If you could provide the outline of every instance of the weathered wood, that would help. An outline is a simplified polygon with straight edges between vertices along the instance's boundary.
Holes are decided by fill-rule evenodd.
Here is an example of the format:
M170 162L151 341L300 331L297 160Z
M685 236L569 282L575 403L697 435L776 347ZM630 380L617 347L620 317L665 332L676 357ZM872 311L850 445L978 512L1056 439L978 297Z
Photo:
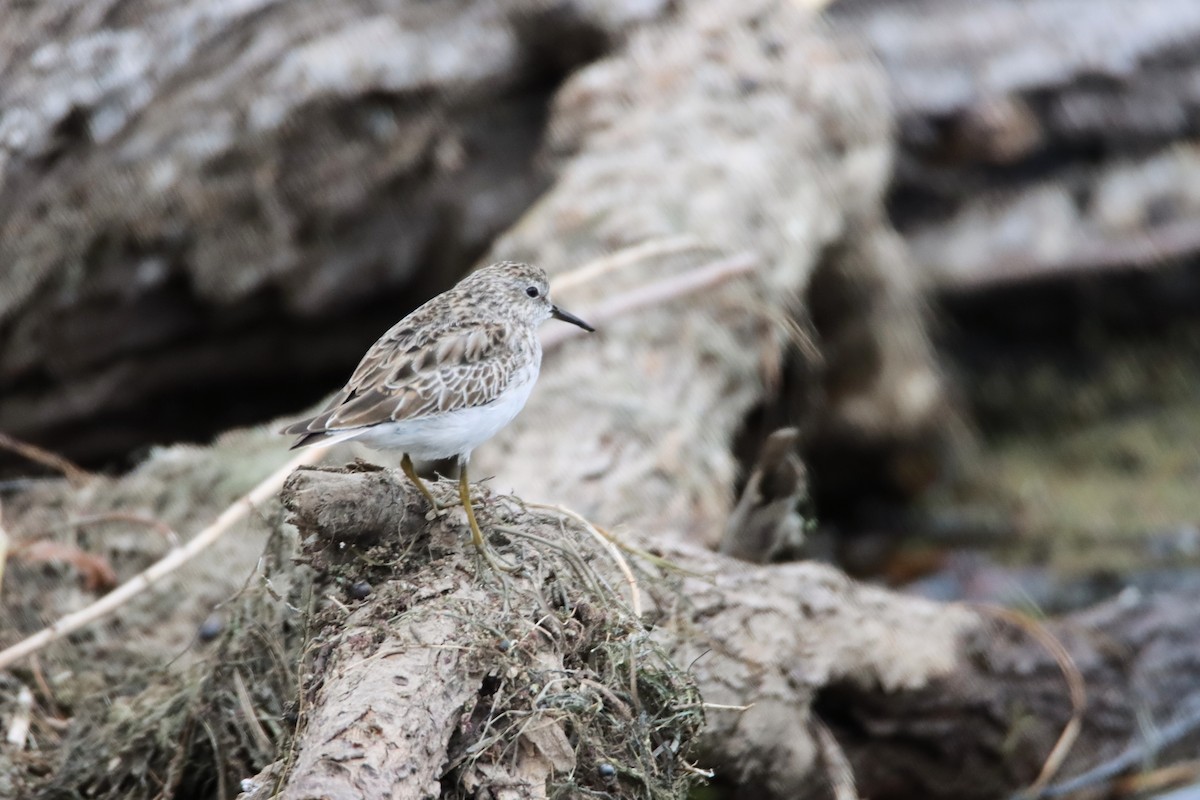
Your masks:
M941 605L856 583L831 568L812 564L754 567L689 545L666 546L652 545L686 572L658 569L634 557L643 597L652 598L651 632L677 666L686 667L708 705L705 733L690 757L738 786L738 796L783 798L828 797L816 726L827 725L850 762L862 797L997 798L1034 781L1072 713L1067 677L1055 655L1024 626L981 610ZM384 751L359 750L366 762L339 766L336 781L350 781L361 771L434 769L450 756L445 745L456 708L481 684L475 670L496 669L495 636L482 638L472 624L439 628L434 616L473 607L473 624L506 632L512 621L504 596L520 608L529 585L556 556L551 549L502 532L494 541L502 555L524 565L524 573L500 586L494 573L473 577L462 520L434 523L434 544L419 514L401 517L397 549L432 547L433 560L415 557L421 571L415 579L402 563L373 586L381 597L411 599L399 628L353 622L380 618L380 608L369 602L319 637L331 651L321 657L328 676L311 713L326 720L309 723L298 746L298 765L329 758L357 739L364 720L390 714L396 725L409 717L389 711L398 700L338 688L384 669L388 682L408 686L424 673L406 667L410 655L446 649L429 695L434 712L415 715L442 733L412 741L380 735L392 744ZM1121 599L1096 610L1046 624L1081 675L1088 697L1080 734L1059 774L1072 775L1106 760L1140 739L1146 720L1160 727L1200 701L1193 677L1200 664L1194 631L1200 630L1200 605L1187 595ZM315 551L337 551L345 531L379 530L380 509L399 509L414 496L397 472L362 474L312 470L297 474L283 498ZM538 512L519 513L503 499L486 500L484 528L507 525L586 552L589 536L571 521L562 528ZM590 555L587 562L615 587L623 586L614 564ZM1200 733L1194 731L1160 756L1195 747ZM331 715L357 722L330 732ZM552 661L559 643L536 640ZM380 653L394 647L398 658L385 664ZM308 773L297 767L294 779L307 787ZM408 631L404 646L394 641L397 629ZM490 654L481 665L462 654ZM651 545L638 535L631 544ZM605 713L620 714L610 702Z
M283 501L304 542L300 558L315 570L317 591L330 599L308 622L315 642L305 663L304 710L291 746L255 782L247 797L322 798L337 800L379 796L402 798L449 797L542 798L570 789L619 792L621 796L674 797L689 780L681 751L701 727L702 713L686 672L663 663L638 619L630 613L602 544L576 525L565 529L556 515L523 509L519 500L479 495L480 518L505 541L504 558L521 567L513 576L494 572L464 543L461 510L454 509L428 524L420 513L427 504L399 471L357 469L296 471L283 493ZM452 483L434 483L444 507L455 493Z
M588 306L666 276L685 274L724 254L755 253L758 267L752 275L683 302L669 302L605 325L599 335L575 339L545 361L539 385L521 419L477 455L476 474L495 474L501 488L518 487L522 496L564 502L607 525L635 524L662 534L717 542L733 505L739 454L749 457L775 428L800 422L807 453L854 449L877 457L860 459L851 479L859 485L880 485L899 492L896 465L929 447L946 405L925 334L921 293L902 245L879 212L890 168L890 131L880 77L862 50L829 39L822 25L790 3L695 3L685 5L671 25L634 31L624 49L572 76L555 98L547 152L557 179L531 212L494 244L491 255L526 259L545 266L553 278L581 265L637 254L592 280L565 287L556 298L586 317ZM683 237L700 240L694 252L649 247ZM844 489L850 473L838 473L824 489Z
M507 524L555 543L588 543L586 532L497 497L512 486L525 498L558 502L705 577L645 568L639 576L657 643L698 682L706 702L748 709L709 708L707 729L694 755L749 796L822 796L819 724L831 729L866 797L996 797L1032 781L1070 713L1060 665L1026 632L969 609L936 605L861 585L821 566L753 567L703 551L724 532L733 509L739 448L753 448L776 423L803 421L809 471L827 487L916 493L934 470L944 404L922 325L921 293L903 245L879 211L890 176L891 137L883 83L869 60L788 2L732 3L696 1L675 10L668 26L639 28L565 83L550 109L544 163L552 180L542 199L492 247L495 256L536 260L559 278L587 263L592 280L578 279L555 298L580 312L733 254L753 252L757 269L697 296L669 297L547 352L542 379L527 411L508 431L480 450L473 474L494 476L480 514L490 531ZM287 496L309 546L379 535L420 548L424 559L372 561L349 547L324 567L326 578L371 570L370 600L350 608L343 583L322 583L325 616L306 618L322 635L302 699L297 758L274 770L296 796L369 791L384 781L424 794L465 749L492 670L505 663L504 588L475 570L456 511L427 524L393 473L308 472ZM1077 772L1125 746L1137 734L1140 712L1162 721L1193 692L1195 605L1186 598L1150 598L1052 624L1085 677L1091 699L1083 733L1064 769ZM468 780L527 796L572 772L554 727L512 732ZM521 668L557 672L567 635L534 631L541 618L565 620L563 608L535 609L539 565L563 566L510 532L496 546L528 567L512 584L530 640ZM448 674L405 695L374 690L433 665ZM629 702L613 684L579 693L610 712ZM461 98L464 114L492 83L471 78ZM622 592L623 578L590 550L588 563ZM410 141L430 146L437 135L413 128ZM403 717L411 703L432 711L423 720ZM93 179L110 173L67 160ZM564 590L577 610L581 584ZM436 148L413 158L436 166ZM443 623L453 613L470 621L456 628ZM412 735L420 747L388 746ZM695 248L666 246L691 237Z
M151 442L203 436L314 401L353 365L355 356L404 312L458 279L497 233L513 222L544 188L548 176L534 164L553 88L569 70L611 48L628 27L664 13L660 2L480 2L278 3L261 0L233 3L69 0L51 5L0 1L0 391L0 429L81 459L109 459Z
M1043 0L1039 2L927 0L899 3L874 0L844 0L830 7L834 28L869 45L889 76L898 122L898 168L888 207L914 246L916 258L946 288L968 290L1056 275L1150 268L1165 261L1194 260L1200 250L1194 222L1200 203L1195 193L1198 160L1192 143L1200 130L1200 6L1188 0Z

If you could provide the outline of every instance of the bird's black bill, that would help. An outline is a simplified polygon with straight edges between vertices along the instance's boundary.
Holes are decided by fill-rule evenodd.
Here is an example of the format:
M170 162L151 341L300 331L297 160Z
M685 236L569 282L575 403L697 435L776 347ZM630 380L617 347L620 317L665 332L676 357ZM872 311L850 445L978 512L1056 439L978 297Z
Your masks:
M580 318L553 305L551 315L555 318L575 325L589 332L594 332L594 328L586 322Z

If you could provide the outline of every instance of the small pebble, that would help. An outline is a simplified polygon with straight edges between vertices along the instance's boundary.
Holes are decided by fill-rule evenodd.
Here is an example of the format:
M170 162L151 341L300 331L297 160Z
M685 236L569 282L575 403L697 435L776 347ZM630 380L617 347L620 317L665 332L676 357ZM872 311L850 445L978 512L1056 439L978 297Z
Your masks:
M224 625L223 619L217 614L212 614L205 619L200 625L197 630L197 635L200 641L205 642L211 641L217 637L223 631Z
M360 580L350 585L348 589L348 593L351 598L357 600L362 600L369 596L373 588L370 583L364 580Z

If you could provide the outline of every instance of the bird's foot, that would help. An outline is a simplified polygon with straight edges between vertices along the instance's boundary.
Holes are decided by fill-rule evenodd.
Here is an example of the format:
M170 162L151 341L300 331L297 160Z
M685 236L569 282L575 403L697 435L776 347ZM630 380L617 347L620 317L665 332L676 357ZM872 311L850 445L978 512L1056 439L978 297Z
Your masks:
M472 536L472 541L477 550L488 565L497 571L510 574L517 572L521 568L517 565L511 565L498 558L488 546L476 518L470 494L465 465L460 473L459 486L459 498L465 511Z

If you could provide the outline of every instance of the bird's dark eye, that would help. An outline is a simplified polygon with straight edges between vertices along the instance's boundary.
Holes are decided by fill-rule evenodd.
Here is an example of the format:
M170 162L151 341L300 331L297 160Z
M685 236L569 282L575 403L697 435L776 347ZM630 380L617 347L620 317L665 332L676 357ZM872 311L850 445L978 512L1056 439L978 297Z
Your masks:
M526 293L529 297L533 298L537 298L539 295L539 290L536 286L531 286L526 289Z

